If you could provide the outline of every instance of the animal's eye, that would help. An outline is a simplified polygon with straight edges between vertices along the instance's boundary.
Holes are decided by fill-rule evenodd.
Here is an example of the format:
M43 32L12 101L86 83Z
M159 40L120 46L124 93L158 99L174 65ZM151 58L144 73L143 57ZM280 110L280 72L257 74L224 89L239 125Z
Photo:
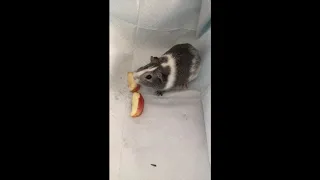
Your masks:
M146 78L147 79L151 79L153 77L151 75L147 75Z

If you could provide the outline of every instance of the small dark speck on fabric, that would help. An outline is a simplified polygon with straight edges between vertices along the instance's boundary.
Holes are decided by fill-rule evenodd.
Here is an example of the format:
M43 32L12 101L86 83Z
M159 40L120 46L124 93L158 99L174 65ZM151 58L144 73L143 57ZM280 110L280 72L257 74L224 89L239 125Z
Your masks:
M150 164L155 167L157 166L155 164Z

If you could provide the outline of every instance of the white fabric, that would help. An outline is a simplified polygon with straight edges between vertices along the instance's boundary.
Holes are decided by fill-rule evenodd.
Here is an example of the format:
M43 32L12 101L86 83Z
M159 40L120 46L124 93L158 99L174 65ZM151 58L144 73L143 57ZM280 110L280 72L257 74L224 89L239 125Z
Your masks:
M211 53L210 48L211 44L210 39L211 34L210 30L198 39L195 37L200 25L199 15L201 10L202 1L192 0L111 0L110 5L110 122L110 180L209 180L211 175L210 164L211 139L209 139L211 118L210 109L210 74ZM151 89L142 87L140 91L145 99L145 108L143 114L135 119L130 117L132 93L128 92L127 81L127 72L134 70L150 61L150 56L160 56L176 43L192 43L198 49L202 58L202 67L198 79L194 81L186 91L166 93L163 97L155 97ZM155 167L150 164L155 164Z

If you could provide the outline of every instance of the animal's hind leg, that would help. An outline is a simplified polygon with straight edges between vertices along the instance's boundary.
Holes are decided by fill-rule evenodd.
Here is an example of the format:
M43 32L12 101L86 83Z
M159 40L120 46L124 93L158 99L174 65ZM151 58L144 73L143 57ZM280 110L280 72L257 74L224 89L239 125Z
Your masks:
M188 89L188 83L186 83L183 85L183 89Z

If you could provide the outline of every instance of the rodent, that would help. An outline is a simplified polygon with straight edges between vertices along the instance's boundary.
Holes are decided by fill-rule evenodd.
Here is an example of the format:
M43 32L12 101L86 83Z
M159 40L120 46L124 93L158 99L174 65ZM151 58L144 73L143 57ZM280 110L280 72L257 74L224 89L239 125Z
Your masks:
M162 96L164 92L181 87L188 88L188 83L197 78L201 67L201 59L198 50L189 43L184 44L177 44L171 48L160 57L150 57L150 63L137 69L137 70L133 72L133 76L136 82L144 86L151 87L156 90L154 94Z

